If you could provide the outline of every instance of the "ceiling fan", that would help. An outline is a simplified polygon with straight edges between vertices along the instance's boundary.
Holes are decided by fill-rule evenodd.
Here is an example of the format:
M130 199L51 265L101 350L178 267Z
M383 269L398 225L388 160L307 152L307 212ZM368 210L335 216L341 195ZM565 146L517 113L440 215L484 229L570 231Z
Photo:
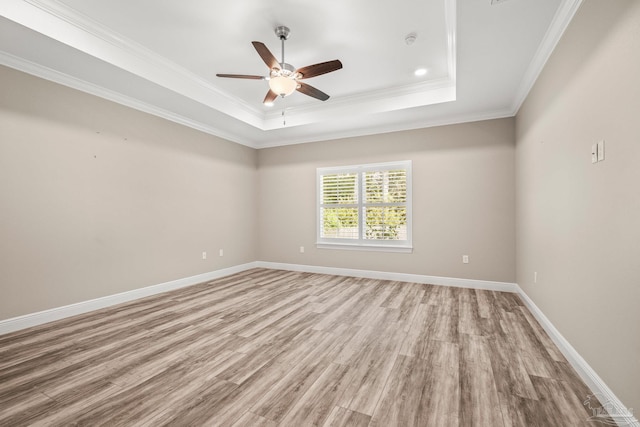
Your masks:
M262 80L268 80L270 89L264 99L263 104L271 104L278 96L285 97L297 90L297 91L322 101L329 99L329 95L301 81L302 80L317 76L338 70L342 68L342 63L338 60L334 60L320 63L296 69L291 65L285 62L284 53L284 43L288 38L291 30L285 26L279 26L275 28L275 35L281 40L282 52L282 60L280 63L262 42L252 41L253 46L270 70L269 75L265 76L232 74L216 74L217 77Z

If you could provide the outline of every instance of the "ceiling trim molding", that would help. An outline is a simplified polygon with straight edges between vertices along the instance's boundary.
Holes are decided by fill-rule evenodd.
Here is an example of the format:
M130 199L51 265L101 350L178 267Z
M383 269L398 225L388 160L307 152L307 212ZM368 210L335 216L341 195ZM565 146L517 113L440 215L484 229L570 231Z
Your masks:
M456 91L455 82L448 78L434 80L415 84L383 89L374 93L357 94L333 99L331 103L317 106L313 105L289 109L285 108L287 120L287 127L291 127L309 124L320 121L338 120L350 115L380 113L453 101L456 99ZM282 122L281 113L274 111L265 118L265 130L282 129Z
M339 131L303 138L282 138L277 141L257 144L253 141L239 138L234 134L221 131L213 127L143 102L116 92L63 73L4 52L0 52L0 64L55 83L146 113L156 116L187 127L236 143L255 149L271 148L281 146L373 135L440 126L511 117L515 114L511 109L505 109L488 112L469 113L445 118L429 119L407 123L398 123L382 126L361 128L348 131Z
M529 93L568 26L582 3L583 0L563 0L545 34L526 72L514 97L512 108L513 115L516 115Z
M55 0L3 0L0 10L4 16L35 31L39 32L86 54L104 61L133 74L232 117L263 131L281 128L279 120L272 114L237 98L214 86L207 80L137 43L119 34L87 16ZM372 112L381 112L409 108L454 100L450 94L443 99L439 80L396 88L385 88L380 91L349 96L341 101L337 98L332 99L330 108L348 102L357 102L358 106ZM444 0L447 36L448 80L455 88L456 50L456 0ZM341 117L336 114L327 114L327 105L309 105L301 107L292 107L287 111L298 118L298 125L318 122L317 114L324 121ZM394 99L388 104L377 102L386 98ZM400 94L406 94L406 99L401 99ZM290 126L297 125L291 120Z
M65 44L84 53L104 61L168 89L236 118L259 129L263 128L263 115L261 110L233 97L212 85L208 81L160 55L116 33L97 22L54 0L1 0L0 11L4 17Z
M286 126L291 127L310 124L318 120L311 116L321 114L324 121L343 118L345 113L352 114L354 110L370 114L424 106L447 102L456 101L457 43L457 0L445 0L444 3L447 38L447 76L414 84L379 89L374 92L360 93L339 97L332 98L330 104L310 105L283 109L265 113L265 125L263 130L273 130L283 128L282 121L282 114L286 111ZM393 106L388 102L391 98L393 102Z
M192 120L172 112L141 101L83 80L4 52L0 51L0 64L37 77L92 95L146 113L165 119L220 138L252 148L259 148L255 143L238 137L234 134L228 133L197 121Z
M200 104L197 113L207 114L206 107L215 115L211 120L200 114L189 117L173 112L169 103L163 108L124 94L114 85L111 90L93 82L89 75L74 77L74 72L62 66L48 64L51 68L0 52L0 63L19 70L218 137L256 149L360 136L516 116L552 53L581 4L583 0L559 0L552 4L557 7L550 24L548 18L554 12L549 9L545 23L549 23L539 44L528 46L536 51L529 63L519 62L519 71L526 65L525 73L511 80L509 85L517 84L517 91L502 98L500 109L484 112L461 101L460 108L430 108L426 106L456 100L457 60L457 11L465 12L455 0L443 0L447 50L447 72L445 77L394 87L385 87L375 91L360 92L332 98L328 103L306 103L286 108L286 127L282 123L281 109L264 110L219 88L214 80L208 80L131 39L126 38L113 30L57 0L1 0L0 15L73 49L80 59L96 58L88 65L101 66L95 59L153 84ZM364 126L361 114L377 114L382 119L370 126ZM444 111L452 112L453 116L429 118ZM404 121L397 123L384 123L393 117ZM537 26L535 35L539 38L544 27ZM467 77L466 70L461 69L462 77ZM37 62L38 55L30 58ZM189 116L188 109L181 112Z
M414 95L417 93L451 87L454 83L448 76L443 78L407 85L385 88L378 90L373 93L360 93L332 98L331 104L321 104L324 108L328 109L337 105L343 104L368 103L377 101L391 97L407 95ZM293 108L288 110L302 113L309 112L322 108L311 104ZM269 112L265 117L269 119L280 115L280 113L274 112Z
M449 79L455 83L457 74L457 4L456 0L445 1L445 19L447 30L448 56L448 69Z
M257 149L273 148L275 147L349 138L389 133L407 131L432 127L442 126L496 119L509 118L514 116L510 108L506 108L487 112L478 112L449 116L445 118L429 119L407 123L397 123L383 126L362 128L346 131L340 131L304 138L283 138L277 141L262 143L257 146Z

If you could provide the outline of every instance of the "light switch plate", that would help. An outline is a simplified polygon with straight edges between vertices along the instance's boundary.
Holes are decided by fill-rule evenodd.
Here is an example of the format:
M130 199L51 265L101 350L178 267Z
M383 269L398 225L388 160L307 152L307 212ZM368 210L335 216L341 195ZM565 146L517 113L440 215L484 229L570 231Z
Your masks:
M604 140L602 140L597 143L597 159L598 161L602 161L605 159L605 155Z

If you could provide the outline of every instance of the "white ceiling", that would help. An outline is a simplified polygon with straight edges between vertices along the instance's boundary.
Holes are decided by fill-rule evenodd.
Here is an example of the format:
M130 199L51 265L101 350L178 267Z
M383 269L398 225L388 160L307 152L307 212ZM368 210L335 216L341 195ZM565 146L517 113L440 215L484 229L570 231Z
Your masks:
M487 0L416 0L380 1L360 0L247 0L237 1L193 0L184 3L171 0L1 0L0 11L0 63L18 69L256 148L510 116L514 116L581 0ZM267 81L216 78L215 73L267 75L267 69L250 42L263 41L276 57L281 58L280 43L273 31L278 24L291 27L291 35L285 46L285 61L299 67L335 59L342 61L343 69L304 81L332 96L325 103L297 92L267 107L261 103L268 89ZM417 34L416 42L408 46L404 39L410 33ZM416 68L427 68L428 74L418 78L413 73Z

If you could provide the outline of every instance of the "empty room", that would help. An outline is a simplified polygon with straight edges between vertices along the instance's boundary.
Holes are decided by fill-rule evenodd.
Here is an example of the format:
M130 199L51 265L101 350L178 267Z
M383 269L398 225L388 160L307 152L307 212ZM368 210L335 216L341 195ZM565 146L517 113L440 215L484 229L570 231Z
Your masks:
M637 426L640 403L640 125L640 0L408 0L399 2L197 1L1 0L0 5L0 426L371 426Z

